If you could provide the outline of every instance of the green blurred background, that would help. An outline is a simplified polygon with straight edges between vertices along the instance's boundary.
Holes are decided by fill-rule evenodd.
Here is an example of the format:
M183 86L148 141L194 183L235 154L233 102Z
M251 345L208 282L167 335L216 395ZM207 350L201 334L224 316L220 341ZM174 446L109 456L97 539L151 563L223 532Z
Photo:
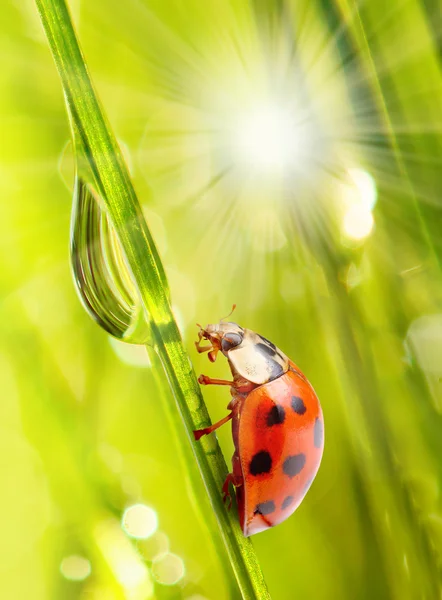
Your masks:
M317 390L325 415L326 443L322 467L304 503L286 523L252 538L273 599L431 599L442 598L442 426L441 123L440 4L434 0L351 3L302 0L166 0L76 0L69 2L93 80L128 161L169 278L176 316L197 373L227 377L227 363L211 364L194 350L198 322L215 322L237 302L236 321L269 337L301 367ZM67 120L60 83L32 0L5 0L2 4L0 91L0 284L1 288L0 405L0 596L5 599L108 600L180 599L211 600L238 598L222 544L210 535L214 519L182 431L173 429L166 406L176 409L164 378L149 362L145 349L112 340L85 314L72 283L68 251L73 169ZM204 394L213 421L225 416L229 396L225 389L205 389ZM233 449L228 425L218 435L228 462Z

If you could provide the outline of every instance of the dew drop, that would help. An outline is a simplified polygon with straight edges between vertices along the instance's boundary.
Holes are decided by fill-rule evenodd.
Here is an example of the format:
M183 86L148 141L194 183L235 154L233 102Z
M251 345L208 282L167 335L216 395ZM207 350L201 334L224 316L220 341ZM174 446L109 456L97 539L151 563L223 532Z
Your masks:
M71 222L71 262L74 282L83 305L90 316L106 331L115 338L129 342L141 344L146 343L149 337L149 326L125 259L124 253L106 216L100 205L101 200L91 187L80 178L76 176L75 181Z

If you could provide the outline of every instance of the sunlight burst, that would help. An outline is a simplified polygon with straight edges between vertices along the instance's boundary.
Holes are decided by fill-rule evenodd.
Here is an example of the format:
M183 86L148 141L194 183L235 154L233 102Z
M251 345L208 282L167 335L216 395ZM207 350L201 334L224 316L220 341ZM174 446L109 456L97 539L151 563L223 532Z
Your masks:
M303 142L303 132L297 129L295 120L289 111L277 105L259 106L247 114L241 116L238 120L233 142L234 149L238 162L251 167L261 168L267 171L276 170L286 166L291 162L296 159Z

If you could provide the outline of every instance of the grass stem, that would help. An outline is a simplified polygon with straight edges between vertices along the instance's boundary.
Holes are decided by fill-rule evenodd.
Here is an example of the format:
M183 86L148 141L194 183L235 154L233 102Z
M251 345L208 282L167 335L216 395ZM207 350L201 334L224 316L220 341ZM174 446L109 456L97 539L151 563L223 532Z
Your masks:
M230 561L243 598L248 599L258 598L264 600L270 598L256 555L250 541L242 536L235 511L227 511L222 502L220 490L227 471L221 450L214 436L196 443L192 439L192 430L207 425L209 418L196 378L171 310L166 276L154 242L144 217L120 150L94 90L83 58L65 0L36 0L43 24L62 83L76 148L82 149L77 155L78 169L89 173L94 185L101 196L124 251L145 308L149 315L155 349L159 357L174 395L180 415L213 508Z

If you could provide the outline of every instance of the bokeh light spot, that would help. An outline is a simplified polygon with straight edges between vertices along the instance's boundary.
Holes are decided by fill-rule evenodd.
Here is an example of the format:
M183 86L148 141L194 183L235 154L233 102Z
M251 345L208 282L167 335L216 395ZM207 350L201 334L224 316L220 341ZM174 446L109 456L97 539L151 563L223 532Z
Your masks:
M114 574L116 580L127 589L125 597L131 600L145 600L152 595L152 588L150 574L146 566L137 551L121 530L121 528L117 522L112 519L98 524L95 529L95 535L99 548Z
M156 512L151 508L143 504L137 504L128 508L124 513L122 519L122 528L129 536L138 539L145 539L154 534L158 526L158 520Z
M158 531L149 538L140 542L139 549L144 558L149 561L153 561L163 556L168 553L169 549L169 541L168 537L163 531Z
M91 571L91 565L89 560L83 557L76 555L70 555L63 559L60 565L60 571L63 576L67 579L73 581L81 581L85 579L90 575Z
M374 224L374 220L372 215L370 209L362 204L356 204L349 207L344 217L343 226L344 233L350 238L354 240L361 240L367 237L371 232Z
M377 199L377 190L374 178L367 172L361 169L354 168L348 170L348 172L352 181L359 191L361 201L367 208L371 209L375 206Z
M185 572L184 561L178 556L171 553L167 553L153 562L152 569L152 575L156 581L164 585L174 585L180 581L183 577Z

